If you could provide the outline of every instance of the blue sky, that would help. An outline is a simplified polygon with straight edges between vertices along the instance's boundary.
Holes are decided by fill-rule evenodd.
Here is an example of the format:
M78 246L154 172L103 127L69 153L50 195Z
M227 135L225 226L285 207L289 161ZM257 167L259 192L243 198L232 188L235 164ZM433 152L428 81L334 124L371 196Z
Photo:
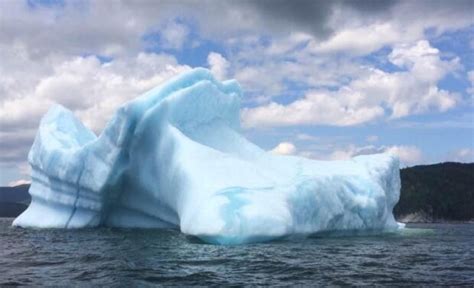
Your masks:
M31 0L27 1L1 1L0 6L0 169L0 186L28 181L27 154L42 115L56 102L70 108L89 127L98 134L118 106L179 73L200 66L207 67L220 79L237 78L245 93L241 103L242 131L248 138L264 148L273 152L327 160L346 159L356 155L385 152L398 154L404 166L449 161L474 162L474 1L379 1L375 4L369 1L209 1L202 5L199 1L90 1Z

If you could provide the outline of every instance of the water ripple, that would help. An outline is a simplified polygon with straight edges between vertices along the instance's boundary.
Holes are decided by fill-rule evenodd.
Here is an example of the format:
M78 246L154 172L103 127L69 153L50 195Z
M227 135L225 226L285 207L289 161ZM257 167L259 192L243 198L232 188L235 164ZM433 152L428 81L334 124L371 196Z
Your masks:
M169 286L221 286L264 285L287 286L369 285L398 286L443 286L474 285L474 225L457 224L416 225L397 234L384 235L323 237L319 235L313 237L292 239L282 239L274 242L239 246L222 246L208 245L173 230L112 229L48 230L21 229L10 227L12 219L0 219L0 286L28 285L33 286L51 285L56 286L154 286L158 284Z

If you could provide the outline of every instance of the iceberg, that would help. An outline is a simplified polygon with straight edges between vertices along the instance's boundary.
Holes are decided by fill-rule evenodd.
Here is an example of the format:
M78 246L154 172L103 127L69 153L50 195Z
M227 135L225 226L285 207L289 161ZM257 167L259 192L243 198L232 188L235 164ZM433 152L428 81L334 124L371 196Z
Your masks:
M400 189L399 162L395 156L384 154L358 156L348 161L318 161L299 157L274 155L259 148L240 134L240 111L241 88L235 80L218 82L207 69L197 68L181 75L121 106L99 136L88 129L67 109L59 105L53 106L42 119L28 158L32 171L32 182L29 192L33 199L28 208L13 222L13 226L47 228L74 228L104 226L114 227L175 228L209 243L224 244L236 244L265 241L291 235L303 235L328 231L390 231L400 228L391 211L399 198Z

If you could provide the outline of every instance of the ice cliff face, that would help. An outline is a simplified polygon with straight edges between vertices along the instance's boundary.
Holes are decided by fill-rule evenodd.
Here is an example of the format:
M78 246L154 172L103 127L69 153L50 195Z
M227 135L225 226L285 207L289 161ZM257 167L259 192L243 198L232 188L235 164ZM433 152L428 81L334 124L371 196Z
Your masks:
M235 244L267 240L287 235L337 230L385 230L398 228L391 211L399 198L400 185L398 160L390 155L359 156L347 161L317 161L296 157L272 155L246 140L239 132L240 86L234 81L218 82L206 69L196 69L182 75L122 106L98 137L84 126L70 111L60 106L53 107L42 119L35 141L29 154L29 161L32 167L31 203L28 209L15 220L13 225L25 227L72 228L102 226L125 227L177 227L184 233L196 236L210 243Z

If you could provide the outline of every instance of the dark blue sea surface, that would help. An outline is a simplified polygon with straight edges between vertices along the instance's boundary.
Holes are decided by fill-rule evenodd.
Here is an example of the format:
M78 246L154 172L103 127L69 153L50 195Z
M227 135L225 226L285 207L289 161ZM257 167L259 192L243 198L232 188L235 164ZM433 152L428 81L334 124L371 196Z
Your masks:
M58 286L84 286L95 285L118 286L138 286L175 285L179 286L200 285L282 285L420 285L424 286L443 285L474 285L474 224L432 224L410 225L400 233L368 236L351 236L317 235L312 237L296 239L284 239L267 243L237 246L224 246L208 245L173 230L118 229L107 228L71 230L41 230L14 228L10 226L13 219L0 218L0 286L20 284L35 286L53 285Z

